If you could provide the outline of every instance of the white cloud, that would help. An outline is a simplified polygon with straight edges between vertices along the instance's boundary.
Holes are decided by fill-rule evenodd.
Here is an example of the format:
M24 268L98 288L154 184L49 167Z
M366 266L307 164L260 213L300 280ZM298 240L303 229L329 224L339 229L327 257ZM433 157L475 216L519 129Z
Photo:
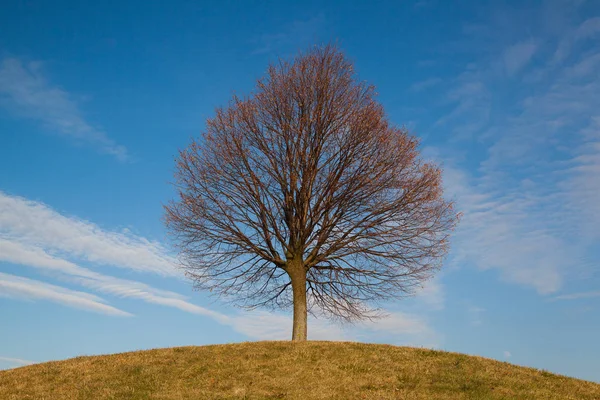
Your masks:
M104 300L91 294L72 290L39 281L0 272L0 296L12 298L49 301L75 308L113 316L131 316L131 314L106 304Z
M63 216L42 203L32 201L19 197L6 194L0 191L0 237L9 238L17 238L20 243L40 247L48 251L63 253L70 257L79 258L97 264L126 268L141 272L151 272L169 276L180 276L181 274L174 268L175 260L160 243L126 232L107 231L92 223L73 217Z
M600 17L594 17L586 20L578 27L575 33L575 37L578 39L585 39L593 36L600 33Z
M187 301L185 296L173 292L157 289L140 282L116 278L111 276L101 274L79 266L69 261L48 255L43 249L25 245L0 238L0 261L29 266L51 272L58 273L61 278L99 292L123 298L133 298L150 303L176 308L186 312L207 316L221 322L227 319L224 315L193 304Z
M174 267L175 261L160 244L132 234L106 231L91 223L74 218L66 217L40 203L9 195L0 192L0 261L8 262L33 267L57 274L68 281L103 293L125 298L134 298L150 303L177 308L181 310L222 320L225 316L186 301L186 297L173 292L160 290L139 282L121 279L102 274L80 266L62 257L79 258L95 264L122 267L142 272L148 272L181 278ZM58 255L49 254L50 250Z
M30 365L34 364L37 362L22 359L18 358L6 357L0 356L0 370L13 368Z
M437 276L429 280L424 283L421 289L416 292L416 298L424 303L428 306L435 310L441 310L444 308L445 298L444 288L442 283L440 282L440 278Z
M512 357L512 354L508 351L504 351L503 354L504 358L508 359L508 358Z
M33 266L67 274L85 276L94 276L92 272L78 266L66 260L50 256L40 248L29 246L16 242L11 241L0 237L0 261L4 261L17 264Z
M390 334L393 338L392 341L397 344L412 345L418 345L430 347L438 347L440 339L438 334L432 330L425 320L417 316L400 312L389 312L384 317L368 321L363 321L352 324L336 325L326 320L309 317L308 324L308 335L310 340L356 341L365 338L373 339L378 336L384 336L389 340ZM232 318L224 324L230 325L237 331L251 337L263 340L289 340L291 336L292 318L288 315L259 311L251 311Z
M583 140L580 146L576 148L569 166L566 171L567 178L558 185L564 192L563 198L576 220L580 238L587 238L585 244L592 246L597 246L597 240L600 236L600 203L598 199L600 191L600 115L593 117L587 127L582 130ZM596 101L599 107L600 101Z
M418 335L428 332L430 328L427 325L424 320L415 316L400 312L392 312L385 317L371 321L367 321L363 322L358 325L364 329L371 331L375 331L388 333L396 335Z
M491 94L484 81L484 78L479 70L473 65L469 65L466 70L457 77L453 82L454 85L447 95L446 101L453 105L453 110L444 115L436 121L434 126L438 127L445 126L452 126L450 138L454 140L468 139L479 133L488 123L491 109Z
M259 311L252 311L228 315L191 303L187 297L174 292L158 289L140 282L112 277L81 266L77 260L82 260L94 266L109 265L127 268L137 271L176 277L181 277L174 268L174 260L161 245L132 234L107 231L89 222L73 217L65 217L43 204L0 192L0 261L36 268L43 272L54 275L63 281L116 297L136 299L152 304L175 308L185 312L208 317L221 324L229 326L236 331L255 339L289 339L293 320L289 315ZM402 339L429 345L436 342L437 337L424 320L409 314L394 313L378 320L344 328L335 325L325 320L311 318L309 325L310 339L333 340L348 340L372 333L401 335ZM45 298L68 305L98 312L110 310L101 298L84 292L78 292L37 281L25 280L19 281L16 277L11 280L11 297L19 297L32 299ZM433 302L439 302L440 290L438 282L431 282L424 289L423 296ZM109 315L131 314L119 310ZM20 283L19 290L15 287L15 278ZM426 338L428 342L422 343L421 338Z
M252 338L263 340L290 340L291 336L293 321L290 315L256 310L238 314L225 323L232 326L235 330ZM323 320L309 317L308 326L308 335L311 340L350 340L349 334L340 327Z
M422 314L417 315L409 313L395 311L390 313L381 320L367 321L359 325L355 337L358 338L363 338L367 341L372 341L372 338L380 337L384 342L398 345L413 346L431 348L441 348L444 337L433 329Z
M436 78L431 78L421 81L412 84L409 90L416 92L419 92L433 87L442 83L442 79L440 78L434 77Z
M600 17L594 17L586 20L582 23L574 30L564 35L563 39L559 43L553 57L553 63L559 63L565 60L571 53L574 47L577 43L587 39L592 38L600 34Z
M87 122L70 94L61 88L50 83L43 74L40 62L33 62L25 63L15 58L5 58L0 65L0 104L17 115L22 117L34 119L42 123L49 129L77 141L93 145L100 151L111 155L124 162L129 158L125 147L117 144L102 131L92 126Z
M479 326L483 324L482 316L485 311L485 309L480 307L470 305L467 309L467 312L470 320L470 324L473 326Z
M0 192L0 261L33 267L57 275L64 280L103 293L123 298L133 298L150 303L176 308L183 311L210 317L220 322L228 321L228 317L214 311L189 303L186 297L173 292L157 289L140 282L116 278L93 271L63 257L67 257L84 260L93 264L108 265L127 268L140 272L147 272L176 277L181 277L174 267L175 261L160 244L132 234L107 231L91 223L72 217L65 217L43 204L12 196Z
M453 264L458 265L468 262L481 269L497 269L507 281L532 286L541 294L552 293L559 289L562 282L560 268L570 264L564 243L544 226L545 219L540 214L541 210L536 211L540 201L525 194L520 196L524 189L519 186L503 193L500 187L491 191L484 183L475 182L464 171L445 165L444 178L449 195L456 198L457 208L464 213L453 240Z
M555 299L558 300L571 300L586 299L600 297L600 291L592 291L588 292L584 292L574 293L556 296Z
M537 46L533 39L529 39L515 44L507 48L504 53L503 58L505 68L508 75L513 75L518 72L529 63L535 53Z
M584 58L566 70L566 75L573 78L584 78L589 76L597 72L600 68L600 53L594 53Z
M142 283L103 275L77 265L71 262L54 257L39 249L0 239L0 260L29 266L61 274L69 281L99 292L125 298L134 298L148 303L171 307L190 313L208 317L223 325L231 326L235 330L252 338L264 340L282 340L289 339L293 320L289 315L260 311L251 311L232 315L228 315L199 306L189 302L186 297L173 292L156 289ZM426 333L431 337L432 331L423 320L409 314L393 313L383 318L360 323L355 326L349 326L345 329L322 319L309 318L310 338L314 340L355 340L358 336L374 332L408 336L415 342L418 336ZM38 298L38 295L22 291L22 297ZM90 300L102 300L95 296L88 295ZM87 295L82 292L76 292L83 296Z
M2 361L20 365L30 365L35 363L34 361L30 361L17 358L4 357L0 356L0 361Z
M446 95L457 104L454 109L440 118L437 124L456 133L446 144L452 144L459 138L461 147L477 151L467 153L458 147L436 158L444 162L444 181L447 193L457 201L457 209L465 213L453 239L451 259L453 265L471 265L484 270L495 269L505 281L533 287L541 294L550 294L584 276L589 276L599 256L593 252L600 234L600 203L597 199L600 188L600 96L600 82L597 73L600 67L597 48L572 54L569 66L545 68L536 81L508 82L505 75L498 71L497 64L505 65L507 54L514 62L506 64L510 71L517 71L524 67L534 51L534 42L525 40L509 52L499 53L490 48L489 57L468 64L455 81L455 87ZM596 34L599 20L592 18L567 35L577 42ZM510 105L492 110L491 104L505 104L509 98ZM465 127L477 128L469 130L472 135L461 135ZM539 56L541 62L546 55L540 51ZM494 92L485 87L495 87Z

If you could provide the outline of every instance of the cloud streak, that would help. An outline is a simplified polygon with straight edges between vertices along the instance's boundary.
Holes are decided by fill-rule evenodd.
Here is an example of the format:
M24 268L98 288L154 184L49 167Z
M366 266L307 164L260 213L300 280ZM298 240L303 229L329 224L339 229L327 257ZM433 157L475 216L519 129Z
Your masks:
M557 64L563 62L572 52L574 47L579 43L587 39L596 37L600 35L600 17L593 17L595 18L590 18L584 21L574 30L566 34L559 43L554 53L552 63Z
M0 260L33 267L50 272L59 273L66 280L96 291L122 298L132 298L152 304L175 308L185 312L208 317L216 321L250 337L266 340L279 340L288 339L292 320L288 315L258 311L252 311L234 315L228 315L196 305L188 301L186 297L174 292L160 290L139 282L121 279L101 274L79 266L71 262L51 256L38 248L29 248L20 244L0 239ZM324 320L311 318L311 338L322 340L352 340L363 332L385 332L397 335L415 336L431 332L424 321L408 314L393 313L375 322L366 322L345 330ZM30 291L21 291L20 296L38 298ZM85 298L80 307L85 309L88 304ZM75 299L71 299L69 305L73 305ZM97 299L94 295L91 299Z
M16 364L23 365L30 365L35 363L34 361L30 361L16 358L4 357L0 356L0 361L2 361Z
M66 283L77 285L105 295L139 300L149 304L170 307L184 312L207 317L251 338L280 340L289 338L292 320L289 315L259 311L252 311L230 315L193 304L186 296L170 291L158 289L141 282L113 277L82 266L82 262L99 267L106 265L126 268L134 271L176 278L182 277L174 267L175 261L160 244L126 232L113 232L105 230L92 223L60 214L44 204L0 192L0 261L35 268L47 275L51 275ZM312 339L353 340L366 335L393 334L401 341L433 346L439 342L437 336L428 326L425 320L413 315L394 312L378 320L342 328L324 320L311 318L310 327ZM131 315L106 304L104 300L97 296L15 276L4 275L1 287L6 296L27 299L47 299L63 305L116 316ZM442 301L439 284L432 282L421 294L435 303Z
M104 300L91 294L73 290L35 280L4 273L0 272L0 297L6 297L10 298L48 301L79 309L112 316L131 316L131 314L106 304Z
M534 41L530 39L530 40L519 42L507 48L504 53L503 58L506 71L508 75L514 75L526 66L532 58L537 48L537 47Z
M440 78L434 77L436 78L431 78L420 81L415 83L410 86L409 90L415 92L420 92L434 87L442 83L444 81Z
M445 298L444 287L440 281L439 276L436 276L423 284L422 288L416 292L416 299L421 301L430 308L434 310L440 310L444 309L445 305Z
M24 366L35 364L37 362L22 359L18 358L6 357L0 356L0 363L6 365L10 368L14 368ZM0 369L4 369L1 366Z
M185 297L174 292L157 289L140 282L122 279L98 273L89 269L79 266L69 261L49 255L43 249L14 242L4 239L0 239L0 261L32 267L57 274L62 279L99 292L122 298L134 298L148 303L172 307L187 312L210 317L220 322L224 322L228 320L224 315L193 304L187 301Z
M396 344L413 345L418 345L426 347L439 347L441 339L437 333L432 330L423 318L406 313L398 312L389 312L386 316L372 321L359 322L353 325L336 325L326 320L309 317L309 336L311 340L339 340L355 341L367 338L371 339L384 335L390 343L389 335L393 336L392 342ZM288 315L258 311L254 311L247 313L241 314L224 323L231 326L237 331L250 337L265 340L289 340L292 323L292 318Z
M491 190L484 182L477 183L465 172L459 169L446 166L444 173L448 193L457 199L458 207L464 214L454 239L455 247L452 261L454 265L461 265L467 262L481 269L498 269L506 281L532 286L541 294L553 293L559 289L562 283L561 268L568 260L564 243L550 232L544 225L544 219L540 218L538 208L540 200L527 194L518 195L524 189L520 187L503 194L500 188Z
M39 62L24 62L16 58L4 58L0 64L0 105L18 116L35 120L42 123L47 129L81 143L86 143L96 148L101 152L113 156L121 161L127 161L129 156L126 148L108 137L103 131L94 127L85 119L76 102L68 92L53 84L44 76Z
M149 272L167 276L178 276L182 275L175 268L175 260L160 243L132 234L127 231L115 232L105 230L94 224L78 218L63 216L42 203L28 200L17 196L12 196L0 191L0 237L9 238L18 238L19 243L42 247L46 250L62 253L70 257L82 259L95 264L112 266L129 269L140 272Z
M471 266L484 270L496 270L504 281L534 288L540 295L554 294L583 276L590 276L590 271L598 261L598 254L593 252L600 234L600 208L597 198L600 191L600 110L599 49L590 39L600 34L600 19L592 18L560 36L568 39L569 46L578 45L577 52L568 51L569 57L562 57L560 65L552 64L552 38L543 37L540 32L527 32L540 39L515 40L512 27L512 46L505 43L487 49L484 56L468 63L445 96L454 107L440 117L434 128L456 133L432 151L444 165L444 181L447 194L456 199L458 209L465 213L454 238L450 261L456 267ZM491 25L487 28L497 37L502 37L501 27ZM527 67L528 75L518 76ZM467 153L464 148L478 150Z
M595 298L600 297L600 291L591 291L589 292L584 292L568 294L557 296L554 298L557 300L575 300L584 299Z

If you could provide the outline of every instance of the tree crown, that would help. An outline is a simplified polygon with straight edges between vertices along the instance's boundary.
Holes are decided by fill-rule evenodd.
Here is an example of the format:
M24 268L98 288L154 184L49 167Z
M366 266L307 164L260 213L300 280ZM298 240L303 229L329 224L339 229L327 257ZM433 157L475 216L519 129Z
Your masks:
M258 81L254 94L243 98L234 97L227 107L217 109L214 117L208 120L202 137L180 152L177 160L176 183L179 199L166 206L166 221L179 249L183 266L197 287L235 298L243 306L287 307L291 305L290 286L294 274L305 274L309 310L345 320L359 319L369 315L368 304L409 294L439 268L448 248L448 238L458 219L451 203L443 199L440 168L419 158L418 140L405 129L391 125L377 100L374 87L357 80L352 65L336 47L315 47L289 62L282 61L269 67L265 76Z

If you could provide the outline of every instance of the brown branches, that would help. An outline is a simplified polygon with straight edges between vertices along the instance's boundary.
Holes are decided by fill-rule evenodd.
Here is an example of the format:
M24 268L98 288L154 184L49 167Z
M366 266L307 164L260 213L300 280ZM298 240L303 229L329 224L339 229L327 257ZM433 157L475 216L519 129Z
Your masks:
M204 135L179 154L176 177L179 199L165 207L167 224L179 248L184 267L197 286L240 298L245 306L287 307L292 304L291 291L294 279L305 280L309 309L346 320L360 319L367 315L366 304L410 294L413 288L436 272L447 250L448 238L458 219L451 204L443 199L439 167L422 162L418 153L418 140L405 130L390 125L381 106L374 99L374 88L356 80L352 66L335 47L314 48L289 63L283 61L269 68L266 76L258 82L255 93L246 99L234 98L227 108L218 109L214 118L208 120Z

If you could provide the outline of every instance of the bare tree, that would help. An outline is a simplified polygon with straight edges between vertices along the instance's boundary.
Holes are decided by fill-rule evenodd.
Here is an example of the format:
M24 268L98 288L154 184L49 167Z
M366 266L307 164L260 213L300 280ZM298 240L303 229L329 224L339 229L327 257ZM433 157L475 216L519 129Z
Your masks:
M336 47L316 47L290 62L281 61L269 67L266 76L258 81L255 91L247 98L234 97L226 108L217 109L201 138L179 153L175 178L179 199L166 206L166 221L178 247L183 267L198 289L206 289L237 300L244 307L293 308L293 340L302 341L307 339L307 312L352 321L372 316L368 304L409 294L440 267L447 250L448 238L458 219L451 202L443 200L440 170L437 166L423 162L419 157L418 140L405 130L389 124L381 105L375 101L375 88L357 80L352 65Z

